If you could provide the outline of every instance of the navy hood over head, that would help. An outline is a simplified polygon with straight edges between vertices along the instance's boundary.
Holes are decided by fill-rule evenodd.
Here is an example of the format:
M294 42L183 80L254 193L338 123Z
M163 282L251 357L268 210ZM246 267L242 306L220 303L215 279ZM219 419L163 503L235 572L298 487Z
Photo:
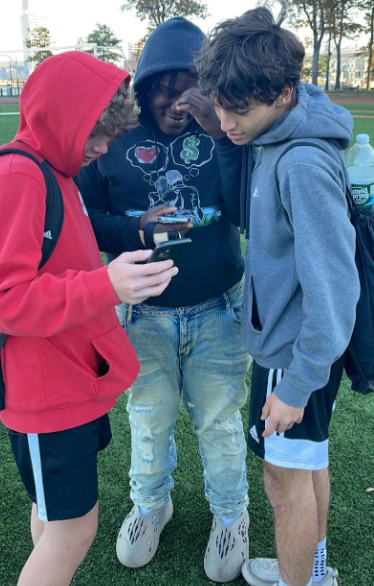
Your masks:
M184 70L189 71L195 55L200 49L204 38L204 34L199 27L182 17L178 17L166 21L154 30L147 40L138 63L134 79L134 89L137 90L140 83L145 79L154 74L174 70Z
M226 138L215 139L206 133L193 118L180 134L168 135L161 130L149 109L150 89L147 79L175 71L191 72L191 67L204 39L204 35L198 27L184 18L172 18L159 26L149 37L144 47L134 78L134 87L141 105L140 125L112 143L108 152L78 174L78 183L90 217L100 249L111 259L125 251L145 248L139 233L140 218L148 208L161 204L176 206L181 214L193 219L194 227L185 234L194 241L178 262L179 272L161 296L143 302L170 307L181 307L194 305L220 295L240 281L244 270L244 262L241 253L239 234L235 223L239 222L239 205L240 173L241 157L227 166L222 158L238 148Z

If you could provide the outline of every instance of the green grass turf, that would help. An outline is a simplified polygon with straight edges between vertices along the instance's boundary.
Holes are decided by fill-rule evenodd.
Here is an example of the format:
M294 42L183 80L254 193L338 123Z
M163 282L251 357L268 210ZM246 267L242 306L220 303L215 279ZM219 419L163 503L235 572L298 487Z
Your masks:
M99 531L94 543L73 581L74 586L205 586L212 583L205 576L203 569L203 557L210 529L211 517L203 493L202 470L197 445L188 416L181 406L176 429L176 438L179 460L173 494L175 513L171 522L164 530L157 555L150 565L138 570L125 569L116 561L115 542L123 518L132 505L129 497L128 476L130 457L130 438L128 420L125 408L126 396L122 396L111 413L111 420L114 437L108 449L99 456L100 510ZM363 397L352 392L346 380L342 383L331 425L331 461L332 497L329 525L329 564L338 567L340 573L339 586L360 586L371 583L373 558L374 493L367 493L366 489L374 486L374 396ZM1 466L0 471L0 586L15 586L20 569L27 559L32 547L29 531L29 501L21 483L10 449L5 428L0 427ZM248 472L251 522L250 533L250 552L252 556L274 556L272 518L262 486L260 461L248 453ZM19 123L15 116L0 116L0 144L12 139ZM373 120L365 120L366 127L358 129L359 119L355 119L355 133L367 131ZM247 429L248 403L243 409L243 421ZM240 578L232 582L232 586L244 586L244 581ZM372 145L374 137L373 126L371 126Z
M0 116L0 144L3 144L13 139L19 124L19 116ZM354 118L354 136L360 133L369 133L370 141L374 148L374 118ZM365 104L361 105L353 104L344 104L354 115L354 111L358 109L358 105L363 109L370 109L374 111L374 104Z
M0 113L9 113L14 112L18 113L19 111L19 104L17 103L10 103L5 100L0 98Z
M369 135L369 140L370 144L374 147L374 117L372 118L354 118L354 122L353 139L351 143L351 147L355 142L355 138L358 134L365 133Z
M18 127L19 123L19 115L0 115L0 144L4 144L11 141L13 139Z
M365 103L339 103L338 105L345 107L354 113L355 111L360 110L364 111L370 116L374 114L374 103L370 103L369 102ZM373 93L373 102L374 100L374 91Z
M210 530L211 518L203 493L202 470L197 445L188 416L181 405L176 430L179 463L175 476L175 487L173 494L175 512L171 522L164 530L157 555L149 565L137 570L124 569L115 558L115 541L123 518L131 506L128 483L128 472L130 460L130 439L128 419L125 409L126 397L122 396L111 413L113 439L109 447L99 457L100 491L100 516L98 536L73 581L74 586L140 585L145 586L205 586L212 583L204 576L203 557ZM374 493L367 493L366 489L374 486L374 455L372 446L374 423L374 396L362 397L349 390L348 384L345 379L342 384L331 426L331 463L332 497L329 524L329 564L338 567L340 574L339 586L360 586L371 583L373 555ZM31 541L28 528L29 516L29 503L19 479L10 451L5 429L0 428L0 443L2 463L0 469L1 492L0 505L1 531L0 586L10 586L16 583L18 572L31 550ZM248 453L248 473L251 523L250 532L250 551L252 556L274 556L272 517L262 486L260 461ZM244 425L247 430L248 404L242 410ZM232 582L233 586L244 586L245 582L240 578Z

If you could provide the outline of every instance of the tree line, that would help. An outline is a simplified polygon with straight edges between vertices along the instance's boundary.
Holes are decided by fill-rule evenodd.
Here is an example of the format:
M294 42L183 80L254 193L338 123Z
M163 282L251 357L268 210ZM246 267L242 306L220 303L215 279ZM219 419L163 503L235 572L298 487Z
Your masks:
M311 73L312 83L317 84L321 49L323 41L327 42L326 77L326 89L328 88L329 68L332 51L332 47L335 46L337 65L335 89L340 89L341 59L341 48L343 39L356 39L363 34L368 34L369 40L367 45L368 55L366 89L370 91L374 65L373 59L374 23L374 0L288 0L289 23L296 28L307 27L311 30L311 42L313 51Z
M326 72L326 89L328 88L329 78L330 62L333 46L336 52L337 65L335 89L340 89L341 55L342 43L344 39L356 39L363 34L368 34L368 59L366 81L366 87L369 91L371 87L371 81L374 76L374 56L373 52L374 36L374 0L282 0L287 5L289 26L297 29L307 27L311 32L310 44L313 52L310 72L312 83L317 84L320 60L323 43L327 43L327 55L325 64ZM128 0L118 9L122 11L134 11L139 20L147 22L147 35L137 43L140 47L154 29L167 19L178 16L205 18L209 15L207 5L198 0ZM116 63L120 58L120 54L114 51L100 49L100 47L120 47L121 40L116 38L109 26L96 23L95 29L87 36L85 43L96 43L98 47L98 57L105 61ZM49 47L51 43L51 36L49 30L43 26L31 30L27 47ZM30 57L36 65L53 53L47 50L37 52ZM271 2L275 10L277 1ZM259 0L259 5L266 2Z

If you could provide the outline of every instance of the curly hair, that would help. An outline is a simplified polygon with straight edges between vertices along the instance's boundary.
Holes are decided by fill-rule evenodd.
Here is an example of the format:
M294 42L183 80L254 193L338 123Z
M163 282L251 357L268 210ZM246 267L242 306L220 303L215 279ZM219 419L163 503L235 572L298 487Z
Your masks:
M124 80L118 88L116 92L96 123L90 135L92 137L96 136L100 134L105 134L113 140L123 137L122 135L138 125L138 110L133 92L126 87L126 83Z
M305 51L301 41L291 32L281 28L281 24L286 16L284 3L277 23L268 8L261 7L245 12L242 16L219 23L205 41L197 58L196 65L200 81L200 88L204 94L213 96L222 108L245 108L251 99L272 105L284 87L296 88L300 78L300 72L303 62Z

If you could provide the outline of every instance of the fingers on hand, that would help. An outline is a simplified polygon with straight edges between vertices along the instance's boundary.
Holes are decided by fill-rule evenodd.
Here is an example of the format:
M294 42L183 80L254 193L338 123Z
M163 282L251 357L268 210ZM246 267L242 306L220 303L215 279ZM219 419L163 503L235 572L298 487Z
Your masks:
M125 252L121 254L112 262L117 263L115 262L124 263L130 265L137 262L141 262L147 260L152 253L152 250L148 249L149 250L142 250L140 249L135 251L129 252Z
M145 278L156 275L161 274L166 271L171 269L173 266L173 261L170 259L160 261L147 263L149 264L139 266L140 274Z
M156 297L162 294L169 284L171 280L172 279L169 279L162 283L161 284L145 288L138 292L138 293L136 297L136 301L133 302L133 304L141 303L142 302L146 299L150 297Z
M159 204L159 205L152 207L154 208L148 208L151 210L158 213L158 215L162 215L166 213L171 213L177 210L178 208L174 206L171 206L167 204Z
M262 433L263 437L269 437L272 433L276 432L277 433L283 433L288 430L289 430L293 427L295 423L300 423L301 419L297 421L292 421L288 423L282 422L276 420L272 420L270 417L268 424L265 429L266 430Z
M177 275L178 269L174 267L168 271L165 271L162 275L158 275L143 280L142 287L134 294L137 298L136 303L140 303L146 299L150 297L156 297L162 294L167 287L170 283L173 276Z
M269 421L262 435L264 437L268 437L273 434L276 430L276 423L270 420Z
M178 271L178 268L173 266L173 267L160 273L158 273L148 277L145 277L142 284L142 288L150 288L162 286L166 283L170 282L173 277L177 275ZM155 263L158 264L160 263Z
M266 402L263 407L262 410L261 416L261 420L266 420L269 416L270 412L270 408Z

